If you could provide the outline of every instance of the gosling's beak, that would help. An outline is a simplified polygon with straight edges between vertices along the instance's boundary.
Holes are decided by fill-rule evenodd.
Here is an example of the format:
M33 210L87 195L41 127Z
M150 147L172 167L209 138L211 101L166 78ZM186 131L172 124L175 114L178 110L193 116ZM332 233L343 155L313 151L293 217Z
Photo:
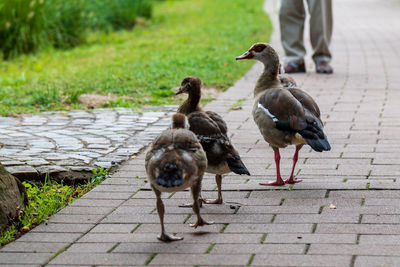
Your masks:
M184 88L180 87L179 88L175 95L178 95L184 93Z
M251 59L253 58L253 54L250 52L248 51L246 52L240 56L236 57L236 60Z

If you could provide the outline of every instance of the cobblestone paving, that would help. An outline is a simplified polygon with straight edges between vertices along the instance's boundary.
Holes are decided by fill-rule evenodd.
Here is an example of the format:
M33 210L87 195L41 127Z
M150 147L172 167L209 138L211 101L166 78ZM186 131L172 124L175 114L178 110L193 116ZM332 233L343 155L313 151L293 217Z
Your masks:
M84 177L96 166L100 167L111 168L135 155L166 127L169 123L168 116L177 108L172 105L158 108L163 111L153 112L147 111L139 115L128 108L106 109L97 109L90 112L81 110L65 112L47 113L39 115L25 116L18 118L0 117L0 161L6 168L10 172L22 179L33 179L44 176L48 173L52 175L72 179L78 179Z
M258 64L231 88L206 107L220 113L228 123L232 138L253 176L225 175L223 183L224 205L204 205L202 213L206 219L216 224L194 230L187 224L195 220L191 210L176 207L190 199L189 191L163 195L166 206L166 227L169 232L185 236L183 241L166 244L157 241L156 236L159 232L159 221L155 208L155 198L144 179L144 153L126 163L110 178L51 218L48 223L39 226L16 241L0 249L0 264L66 266L144 265L205 266L220 265L245 266L400 266L400 156L399 151L400 105L400 42L399 1L357 0L338 0L334 2L335 28L333 48L335 75L316 75L310 65L307 74L294 75L298 83L312 95L320 105L328 136L333 148L329 153L316 153L305 147L301 150L297 176L304 181L291 187L269 188L258 186L259 181L273 180L275 176L272 151L262 139L251 117L252 89L262 66ZM214 178L207 174L203 184L203 196L216 197ZM289 176L293 148L282 150L282 173ZM228 109L241 98L246 98L240 111ZM279 41L275 32L271 42L278 48ZM269 11L277 4L273 1L267 1ZM273 19L276 28L276 15Z

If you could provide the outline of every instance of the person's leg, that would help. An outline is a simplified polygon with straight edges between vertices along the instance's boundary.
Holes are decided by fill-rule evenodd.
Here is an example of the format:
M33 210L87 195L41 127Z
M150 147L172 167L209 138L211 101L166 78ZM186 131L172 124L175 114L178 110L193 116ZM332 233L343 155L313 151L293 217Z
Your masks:
M310 14L310 34L311 44L314 52L312 57L317 67L317 73L318 71L318 66L321 62L325 63L329 63L331 59L331 54L329 48L330 43L332 34L333 23L332 10L332 0L308 0L308 7ZM330 68L329 64L325 64L321 72L326 73L330 73L329 68Z
M303 34L304 28L305 12L304 5L302 0L281 0L281 3L279 15L281 35L281 40L283 48L285 53L284 61L287 65L287 63L292 62L298 64L303 64L306 51L303 42Z

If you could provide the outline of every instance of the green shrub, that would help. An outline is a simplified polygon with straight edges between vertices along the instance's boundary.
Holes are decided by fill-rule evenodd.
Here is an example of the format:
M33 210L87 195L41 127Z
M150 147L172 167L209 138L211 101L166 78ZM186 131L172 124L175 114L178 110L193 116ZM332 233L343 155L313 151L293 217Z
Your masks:
M141 17L150 18L152 13L152 0L92 0L86 5L86 9L88 20L92 29L105 31L112 30L118 30L125 29L129 30L133 28L136 22L136 18L140 16Z
M45 47L52 46L58 48L68 48L76 46L84 42L89 29L105 31L124 29L132 29L136 21L136 16L150 17L152 12L152 0L59 0L0 0L0 49L5 60L16 56L20 54L25 54L34 52Z
M45 11L48 16L46 22L46 29L48 37L53 46L57 48L68 48L76 46L82 43L86 39L88 24L86 15L84 12L84 7L85 3L84 0L52 0L47 2Z
M0 49L2 50L4 60L13 57L19 54L23 54L35 52L40 49L51 45L55 47L67 48L75 46L81 43L85 37L86 24L83 9L83 0L70 0L66 1L58 0L15 0L11 1L7 0L0 0Z
M45 23L44 10L44 1L18 0L11 1L5 0L0 0L0 48L3 53L3 57L7 59L21 53L28 53L33 52L42 47L49 45L49 41L43 28Z

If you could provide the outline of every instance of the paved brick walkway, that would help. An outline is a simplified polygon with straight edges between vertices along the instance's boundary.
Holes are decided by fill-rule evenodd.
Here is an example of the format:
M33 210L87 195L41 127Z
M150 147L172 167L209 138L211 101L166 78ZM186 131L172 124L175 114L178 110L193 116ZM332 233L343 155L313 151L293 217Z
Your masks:
M194 230L187 225L195 219L191 210L176 207L190 198L188 191L164 195L166 207L166 226L169 232L182 234L186 238L180 242L165 244L157 241L156 236L159 232L159 222L155 207L155 199L144 179L144 154L124 164L117 173L80 199L54 216L49 221L0 250L0 264L63 265L95 266L110 265L179 265L324 266L400 266L400 134L400 87L400 38L400 1L354 0L338 0L334 2L335 26L333 46L335 75L317 75L312 71L295 77L302 87L315 97L321 108L326 131L333 148L331 152L319 154L306 147L301 150L297 176L304 181L292 187L268 188L259 186L258 182L274 178L275 172L272 150L262 140L251 118L252 88L262 66L258 64L231 88L206 107L221 113L228 123L233 139L253 177L227 175L223 182L225 205L206 205L201 209L205 219L216 221L214 225ZM282 151L282 173L288 176L293 148ZM204 196L216 196L214 178L208 174L204 182ZM227 110L238 100L246 97L242 110ZM275 34L272 43L278 47L278 41ZM269 8L274 7L274 1L268 1ZM332 203L337 209L329 208Z

